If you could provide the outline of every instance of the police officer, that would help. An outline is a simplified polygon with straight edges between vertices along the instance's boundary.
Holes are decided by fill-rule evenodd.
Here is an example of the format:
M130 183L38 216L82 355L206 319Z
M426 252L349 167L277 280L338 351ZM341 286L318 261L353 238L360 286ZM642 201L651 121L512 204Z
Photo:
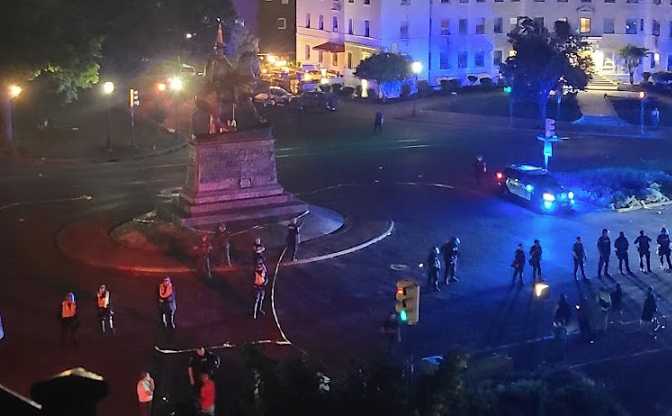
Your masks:
M287 237L287 249L290 256L291 261L296 261L297 257L298 247L300 240L300 226L298 223L296 217L288 224Z
M200 239L199 245L195 249L197 256L197 269L199 274L204 277L208 279L212 278L211 259L211 255L213 248L209 238L207 234L203 234Z
M672 265L670 262L670 251L671 253L670 244L670 238L668 232L664 226L657 238L658 248L658 254L661 266L661 269L664 269L664 265L663 260L665 259L667 260L668 270L672 269Z
M264 253L266 249L261 240L261 238L257 237L254 243L252 248L253 256L252 261L253 259L253 264L256 266L259 261L265 262L264 255Z
M482 155L478 155L475 160L473 165L475 179L477 186L481 185L482 181L487 173L487 165Z
M265 296L265 292L267 284L268 284L267 269L262 259L258 259L255 268L253 276L253 284L255 291L255 301L254 306L253 317L256 321L258 314L265 315L265 313L263 310L263 303Z
M384 116L382 111L378 111L375 113L374 124L374 134L382 133L384 120Z
M101 284L96 294L97 306L97 313L102 335L106 335L108 331L114 336L115 331L113 323L113 314L110 296L110 293L105 284Z
M573 264L574 265L573 270L574 279L578 281L577 271L581 270L582 278L585 280L587 280L584 269L584 265L586 260L586 256L584 247L580 236L577 236L572 248Z
M609 236L609 232L606 228L602 230L602 233L597 242L597 247L599 255L598 268L598 278L602 280L602 274L607 277L612 277L608 272L609 261L611 250L611 244Z
M556 306L553 323L558 326L566 327L571 319L571 309L565 294L562 294Z
M655 316L657 312L657 302L654 295L653 288L649 287L647 291L646 297L643 305L640 326L649 325Z
M231 255L231 251L230 234L225 223L219 224L215 233L214 242L216 247L217 255L217 260L219 264L224 263L228 267L232 267Z
M629 258L628 254L629 242L627 238L625 237L624 232L620 232L618 238L614 241L614 246L619 263L619 271L622 276L624 274L623 269L623 264L625 264L626 270L628 274L632 274L632 273L629 267Z
M158 300L161 319L164 328L175 329L174 317L176 309L176 302L175 289L169 276L166 276L159 285L158 290Z
M542 282L541 268L542 250L539 240L535 240L529 251L530 258L529 262L532 267L532 282L533 286L537 281L537 277Z
M523 274L525 262L526 258L522 243L519 243L516 249L514 254L514 258L511 266L514 270L512 280L512 285L515 285L517 281L519 285L523 286Z
M64 346L68 337L76 347L78 345L77 332L79 325L77 306L74 293L68 292L62 302L59 315L61 323L61 345Z
M195 350L189 361L189 365L187 370L190 384L197 391L201 379L201 375L204 374L213 375L214 371L220 366L220 360L218 356L209 351L203 346L201 346Z
M640 271L647 273L651 273L650 258L650 246L651 238L646 235L643 230L640 230L640 234L633 243L637 245L640 261ZM646 269L645 271L644 264L644 260L646 260Z
M430 252L427 261L428 285L436 291L440 291L438 279L439 277L441 266L440 258L439 257L440 251L438 246L434 246Z
M456 282L459 280L456 276L456 265L459 252L459 247L461 243L460 239L456 237L452 237L448 242L443 245L442 249L445 266L444 277L444 284L447 285L451 282Z

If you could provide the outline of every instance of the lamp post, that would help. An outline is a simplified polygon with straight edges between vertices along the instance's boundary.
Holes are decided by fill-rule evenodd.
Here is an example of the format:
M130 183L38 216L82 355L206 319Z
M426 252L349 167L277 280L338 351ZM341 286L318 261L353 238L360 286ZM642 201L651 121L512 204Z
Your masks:
M642 92L639 93L640 103L640 134L643 135L645 130L644 123L644 102L646 98L646 93L642 91Z
M1 100L6 108L4 109L6 121L5 119L4 131L0 135L0 137L5 136L6 143L1 143L4 144L11 145L13 141L14 135L14 102L22 92L22 87L16 84L11 84L7 86L6 93L5 91L7 99Z
M169 90L173 93L174 105L174 125L175 135L179 134L178 133L179 121L179 104L178 100L179 96L179 93L183 90L184 86L183 82L181 78L177 76L174 76L168 79L168 86Z
M418 78L423 69L423 67L422 63L418 61L414 61L411 65L411 71L415 76L416 96L414 100L413 99L412 117L416 117L417 113L417 100L419 92L418 87Z
M113 82L107 81L102 84L102 93L107 97L106 120L106 150L110 152L112 148L111 137L111 114L112 100L112 96L115 90L115 86Z

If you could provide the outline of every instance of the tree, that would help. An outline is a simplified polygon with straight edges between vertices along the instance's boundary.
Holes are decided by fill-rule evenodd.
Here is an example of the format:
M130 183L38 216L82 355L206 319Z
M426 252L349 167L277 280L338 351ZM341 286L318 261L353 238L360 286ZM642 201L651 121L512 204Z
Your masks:
M383 93L381 87L384 82L393 81L403 81L409 78L411 73L410 68L410 60L406 57L398 54L390 53L380 53L371 56L360 62L355 72L355 76L361 79L372 79L376 81L379 93L379 97Z
M518 100L532 99L536 101L542 123L547 117L547 104L551 91L561 94L564 85L580 90L584 89L592 75L592 60L586 52L588 45L579 37L573 34L570 29L568 23L561 21L555 22L554 32L550 33L546 28L527 16L520 19L515 28L508 34L509 40L513 47L515 54L507 59L505 63L500 66L500 71L511 87L513 96Z
M646 48L634 46L634 45L629 44L618 50L618 54L624 59L629 75L630 85L634 84L634 73L637 67L640 65L643 58L647 53L648 51Z

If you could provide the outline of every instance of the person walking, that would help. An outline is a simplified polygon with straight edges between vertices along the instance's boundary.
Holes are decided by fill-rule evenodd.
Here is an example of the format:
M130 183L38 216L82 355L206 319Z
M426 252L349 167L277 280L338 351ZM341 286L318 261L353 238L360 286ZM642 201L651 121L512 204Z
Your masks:
M614 246L616 254L619 263L619 271L621 275L624 275L623 268L624 263L628 275L632 273L629 267L629 258L628 254L629 242L622 231L621 231L618 238L614 241Z
M562 294L559 299L555 310L554 317L554 325L559 326L566 327L571 319L571 308L568 302L565 294Z
M440 251L438 246L434 246L430 252L427 261L428 285L433 288L434 291L440 291L439 283L438 279L440 274L441 266L440 258L439 257Z
M587 258L583 244L580 236L577 236L572 248L573 264L573 270L574 280L578 280L577 273L580 269L583 280L587 280L584 269L584 265Z
M384 115L382 111L378 111L375 113L374 122L374 134L378 135L376 134L382 133L383 129L384 117Z
M219 367L220 363L219 357L205 348L205 346L201 346L196 349L189 361L189 365L187 371L190 384L193 387L197 390L200 385L201 375L206 374L213 375L215 370Z
M110 296L110 293L105 284L100 285L96 295L97 307L97 315L102 335L106 335L108 332L113 335L115 334L115 329L113 323L113 313Z
M517 282L521 287L523 284L523 274L525 262L526 258L522 243L519 243L516 249L514 254L514 258L511 266L514 270L512 280L512 285L515 285Z
M461 243L460 239L457 237L452 237L448 242L444 244L441 250L442 251L445 265L444 276L444 284L447 285L452 282L456 282L460 280L456 277L456 266L457 260L459 253L459 247Z
M476 185L480 187L487 173L487 165L482 155L478 155L475 160L473 166Z
M62 302L59 315L61 323L61 346L65 346L69 338L74 346L78 346L77 332L79 327L79 323L77 307L74 292L68 292Z
M666 259L668 268L666 270L672 270L672 265L670 262L670 256L671 252L670 245L670 238L668 232L664 226L657 238L658 249L658 253L661 269L665 270L663 260Z
M643 305L640 324L640 327L645 326L650 326L657 312L657 302L654 294L653 287L649 287L647 291L646 297Z
M215 249L217 254L217 264L224 264L228 267L232 267L231 254L231 249L230 234L225 223L219 224L215 233L214 240Z
M161 320L164 328L171 329L175 329L174 317L176 309L176 302L175 289L169 276L165 276L158 288L158 301Z
M206 372L200 375L200 379L199 398L198 402L199 406L199 416L215 416L216 391L214 382L209 374Z
M255 291L255 301L254 306L253 317L256 321L258 315L265 315L265 312L263 310L263 302L265 297L265 293L266 287L268 283L267 270L265 264L260 258L257 262L254 272L253 280L253 284Z
M152 408L153 396L155 388L155 383L149 372L143 371L140 376L140 379L137 384L136 388L139 406L139 416L152 416Z
M539 281L543 281L541 268L542 250L539 240L535 239L534 242L529 251L529 255L530 259L529 262L532 267L532 286L536 283L538 278Z
M602 233L597 242L597 247L599 255L598 268L598 278L602 279L603 272L605 277L611 277L608 271L610 254L611 252L611 242L609 236L609 232L606 228L602 230Z
M613 315L618 315L619 323L621 323L623 314L622 305L623 294L622 289L620 283L617 283L615 288L610 294L611 305L611 309L613 314L612 317L612 322L616 320Z
M651 238L647 236L643 230L640 230L639 236L635 239L634 243L637 247L640 260L640 271L647 273L651 273L650 258L650 248ZM646 270L644 267L644 260L646 260Z
M199 245L194 248L196 253L197 259L196 263L197 269L197 273L201 276L207 279L211 279L213 277L212 273L211 264L211 256L213 249L209 236L207 234L203 234L200 238Z
M252 259L255 266L261 261L262 263L265 262L264 253L266 249L262 242L261 238L257 237L254 242L252 249L252 253L253 255Z
M287 241L287 249L289 257L293 263L297 260L298 247L300 242L300 226L296 218L293 218L291 222L288 225L286 243Z

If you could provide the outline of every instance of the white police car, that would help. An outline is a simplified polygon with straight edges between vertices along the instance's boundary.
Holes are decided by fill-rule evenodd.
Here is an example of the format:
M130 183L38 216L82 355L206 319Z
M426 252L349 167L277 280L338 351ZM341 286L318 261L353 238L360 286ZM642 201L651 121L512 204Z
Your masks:
M533 208L538 208L544 211L554 211L560 209L573 209L575 202L575 197L574 193L563 188L552 175L550 172L542 168L525 164L521 165L512 164L497 172L496 177L497 184L503 194L508 195L521 200L529 204Z

